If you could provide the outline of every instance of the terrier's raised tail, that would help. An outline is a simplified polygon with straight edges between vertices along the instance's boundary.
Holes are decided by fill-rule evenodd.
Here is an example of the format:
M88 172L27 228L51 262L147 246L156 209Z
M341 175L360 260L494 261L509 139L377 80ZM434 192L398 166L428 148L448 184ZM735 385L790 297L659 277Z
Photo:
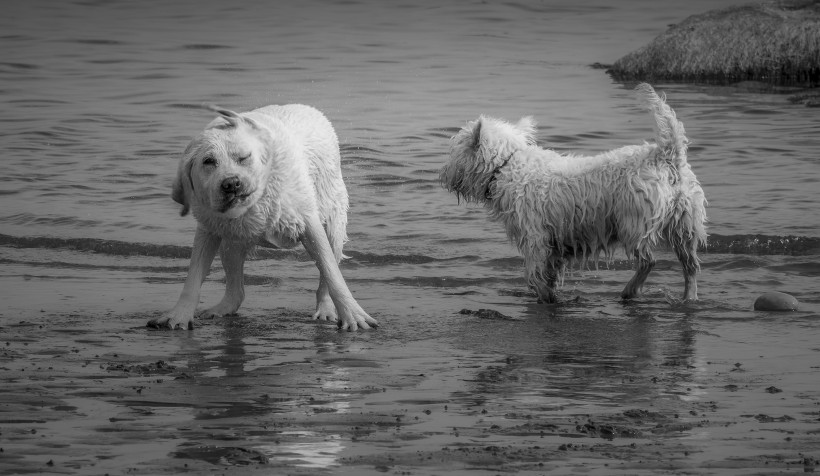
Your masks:
M662 154L668 163L678 170L687 162L687 154L688 142L683 124L678 120L675 113L665 102L665 95L659 96L650 84L642 83L635 88L642 103L653 114L653 127L655 131L656 141Z

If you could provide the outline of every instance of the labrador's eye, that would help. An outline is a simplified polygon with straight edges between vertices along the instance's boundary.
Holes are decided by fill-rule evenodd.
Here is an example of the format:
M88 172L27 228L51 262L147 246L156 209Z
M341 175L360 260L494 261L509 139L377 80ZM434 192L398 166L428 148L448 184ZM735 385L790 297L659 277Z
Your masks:
M209 157L205 157L202 161L202 164L206 166L214 166L218 163L214 157L208 156Z
M248 159L250 158L250 154L249 154L245 156L241 156L237 159L239 163L243 163L244 162Z

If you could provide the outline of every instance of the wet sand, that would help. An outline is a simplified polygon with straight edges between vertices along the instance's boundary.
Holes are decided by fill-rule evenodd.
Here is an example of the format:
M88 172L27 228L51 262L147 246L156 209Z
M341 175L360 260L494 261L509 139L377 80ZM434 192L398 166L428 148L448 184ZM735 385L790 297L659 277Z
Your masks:
M173 301L177 286L153 282L139 288L113 280L97 283L67 280L53 293L48 282L34 277L25 282L0 282L9 293L1 315L0 474L536 474L773 474L814 471L820 458L820 406L817 321L805 313L747 315L727 308L720 319L694 309L676 308L655 294L629 305L612 300L571 302L552 307L528 303L524 312L459 312L463 297L453 296L453 307L432 318L421 288L387 301L358 291L361 301L383 320L381 329L349 334L310 319L312 292L271 295L266 286L252 286L240 316L199 323L195 331L154 331L144 325L153 314L139 308ZM415 302L403 315L376 307ZM206 296L217 293L221 284L206 281ZM512 291L507 299L522 302L532 298Z

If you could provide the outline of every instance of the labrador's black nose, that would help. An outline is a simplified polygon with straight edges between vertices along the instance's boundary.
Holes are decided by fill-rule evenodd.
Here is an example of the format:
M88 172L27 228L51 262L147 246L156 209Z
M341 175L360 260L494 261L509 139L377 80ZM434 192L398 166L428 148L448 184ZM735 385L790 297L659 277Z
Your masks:
M233 176L227 178L222 181L221 186L223 193L228 194L236 194L240 192L242 188L242 182L237 176Z

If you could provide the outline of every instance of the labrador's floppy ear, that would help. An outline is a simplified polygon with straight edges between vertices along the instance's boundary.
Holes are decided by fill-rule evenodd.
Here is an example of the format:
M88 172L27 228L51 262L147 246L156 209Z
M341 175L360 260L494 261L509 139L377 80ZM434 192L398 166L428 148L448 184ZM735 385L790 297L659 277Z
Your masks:
M248 117L240 115L240 114L213 104L202 104L205 108L220 115L221 118L228 122L230 126L235 128L239 126L239 124L243 123L255 128L259 128L254 120Z
M226 109L220 107L214 104L204 104L203 106L207 109L218 114L229 123L232 127L236 127L241 120L241 116L237 113L233 111Z
M190 208L190 197L193 192L193 186L191 178L191 172L193 161L191 157L186 154L186 158L180 161L176 177L173 182L171 196L173 200L183 206L180 212L181 217L187 215Z

